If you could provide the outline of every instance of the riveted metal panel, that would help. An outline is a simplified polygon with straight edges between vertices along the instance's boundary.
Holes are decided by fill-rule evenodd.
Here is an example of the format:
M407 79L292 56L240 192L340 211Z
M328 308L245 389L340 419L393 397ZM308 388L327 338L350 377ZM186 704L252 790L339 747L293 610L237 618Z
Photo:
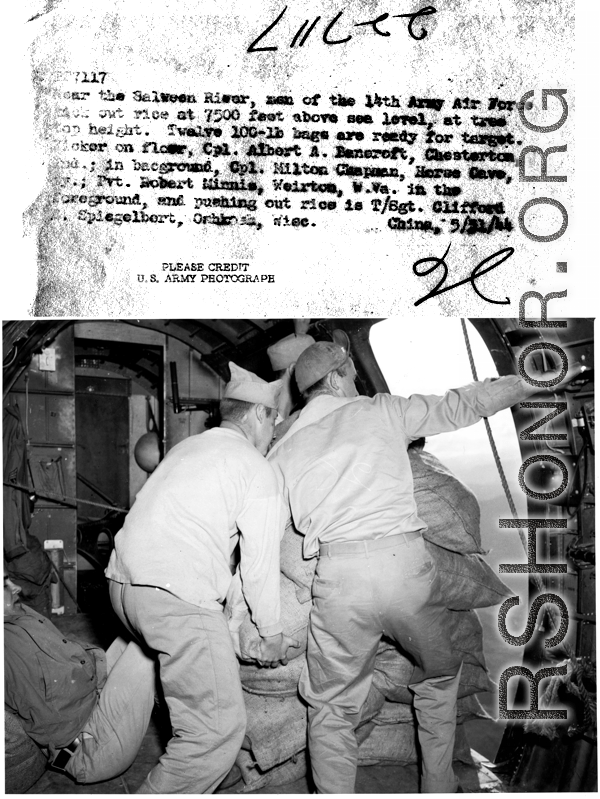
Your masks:
M75 452L73 447L54 447L32 446L30 456L31 475L36 493L41 495L48 494L74 498L76 494L76 473ZM40 496L37 502L39 506L57 509L61 509L60 503ZM65 501L75 506L72 499Z
M54 392L52 391L69 392L74 391L74 353L73 328L69 327L63 331L48 345L55 350L55 371L40 370L38 354L34 354L27 370L16 382L12 389L25 390L26 383L29 391Z

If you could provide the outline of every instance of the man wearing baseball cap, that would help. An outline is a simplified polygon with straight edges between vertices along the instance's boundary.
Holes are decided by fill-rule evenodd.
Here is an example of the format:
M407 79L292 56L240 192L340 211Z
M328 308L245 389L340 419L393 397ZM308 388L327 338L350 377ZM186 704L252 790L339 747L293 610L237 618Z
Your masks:
M158 654L162 688L169 710L173 734L165 753L146 778L137 793L212 793L231 769L244 739L246 718L237 662L222 606L231 582L230 556L239 539L244 596L261 637L257 661L271 667L286 661L287 648L295 642L281 633L279 585L279 541L286 521L276 476L264 457L274 432L280 381L269 383L230 362L231 377L220 404L221 426L177 443L158 466L140 492L119 534L106 572L113 607L127 628L150 650Z
M411 440L465 427L528 398L535 390L517 376L486 380L448 391L444 396L413 395L407 398L380 393L371 398L358 395L355 385L356 371L344 333L332 342L319 341L300 354L295 369L296 381L307 402L296 421L270 451L268 459L277 473L297 531L304 534L304 557L319 556L314 582L306 664L298 686L309 707L309 749L314 782L319 793L354 793L357 762L356 728L371 685L376 653L382 634L395 639L416 665L409 686L413 694L421 754L421 792L455 792L459 785L451 767L456 723L456 702L462 659L452 652L437 572L421 539L425 524L418 518L407 448Z

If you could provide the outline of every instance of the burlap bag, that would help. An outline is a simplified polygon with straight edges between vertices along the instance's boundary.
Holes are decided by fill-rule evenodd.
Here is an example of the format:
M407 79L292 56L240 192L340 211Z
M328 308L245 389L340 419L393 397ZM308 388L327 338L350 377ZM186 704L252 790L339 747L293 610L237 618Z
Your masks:
M307 731L306 707L296 692L293 696L279 697L269 695L247 694L245 698L248 719L246 733L245 747L251 750L255 762L261 770L265 771L289 759L305 748ZM361 724L368 722L377 715L384 703L384 695L373 685L361 713Z
M427 524L428 529L423 535L428 540L452 551L464 554L482 553L480 530L480 509L476 498L472 491L465 485L433 455L429 452L410 449L408 453L413 474L414 492L419 517Z
M508 596L512 595L511 589L499 578L488 564L477 554L461 554L450 551L426 540L425 545L432 556L440 576L442 596L447 607L457 611L493 606L500 603Z
M409 454L415 483L415 494L419 515L428 526L423 536L439 571L444 601L451 610L449 623L452 645L463 657L458 713L459 720L484 715L474 694L494 688L488 675L483 654L481 625L472 608L493 605L503 600L510 592L480 557L479 508L475 496L431 454L411 450ZM264 669L246 664L241 665L241 676L246 695L248 722L245 751L240 756L244 792L294 781L305 773L306 709L297 694L298 679L305 662L307 629L311 605L311 588L317 559L304 560L302 554L303 537L296 532L290 522L281 541L281 606L284 631L302 643L289 665L275 669ZM394 643L384 640L379 647L372 686L357 735L360 742L359 761L362 765L380 763L417 763L412 697L408 687L414 667ZM239 632L242 645L258 641L257 631L248 616ZM468 762L469 754L463 736L458 734L455 755Z
M417 740L415 727L411 724L405 723L391 725L379 725L373 724L366 739L359 744L358 753L358 762L360 766L384 764L407 765L416 764L418 760ZM472 765L470 750L463 727L459 724L456 729L456 734L454 750L454 759Z
M463 662L459 691L459 698L483 691L492 691L495 686L488 675L483 652L483 632L478 618L474 611L450 611L448 621L453 649L461 655ZM412 704L412 696L407 687L411 680L414 667L411 661L403 655L394 642L383 641L376 658L373 683L388 701Z

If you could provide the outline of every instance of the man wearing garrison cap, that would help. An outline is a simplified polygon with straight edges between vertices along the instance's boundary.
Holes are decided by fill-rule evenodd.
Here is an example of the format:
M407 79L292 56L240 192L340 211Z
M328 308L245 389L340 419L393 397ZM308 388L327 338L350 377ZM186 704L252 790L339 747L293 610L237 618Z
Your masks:
M301 398L293 375L294 367L300 355L315 342L314 337L302 332L297 332L280 340L268 348L267 352L273 372L281 381L282 385L278 405L278 411L282 420L275 428L274 441L282 437L298 416L299 411L293 412L295 407L299 402Z
M452 765L461 659L451 648L445 607L436 568L423 544L422 532L426 525L418 518L407 446L421 437L465 427L528 398L535 390L517 375L486 380L448 391L444 396L413 395L408 398L386 394L359 397L355 384L357 374L345 334L334 331L334 341L319 341L300 354L295 369L295 380L307 403L287 432L272 447L267 458L277 473L297 530L304 535L304 558L319 557L313 585L306 663L298 687L308 706L309 726L308 741L312 772L317 793L354 793L358 750L355 733L372 681L376 653L383 634L396 640L415 663L409 687L414 696L421 756L421 792L454 793L459 786Z
M263 665L274 666L286 661L287 648L295 642L281 633L279 585L279 543L285 521L282 502L274 472L264 457L272 437L276 418L280 381L269 383L230 362L231 377L220 403L221 426L184 440L172 448L142 488L119 534L106 572L113 607L126 627L151 651L157 653L163 691L169 710L173 734L165 753L140 786L139 793L198 793L214 791L233 766L245 734L246 718L237 662L222 606L231 583L230 556L239 539L243 593L261 637L256 659Z

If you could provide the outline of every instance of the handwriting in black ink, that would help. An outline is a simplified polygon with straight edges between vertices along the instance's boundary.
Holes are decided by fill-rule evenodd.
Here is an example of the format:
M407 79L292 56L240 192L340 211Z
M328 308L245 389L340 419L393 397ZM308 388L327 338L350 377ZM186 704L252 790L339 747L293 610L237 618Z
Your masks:
M392 18L408 18L408 34L413 39L419 41L427 37L427 30L422 26L419 33L415 32L415 24L418 19L437 13L437 10L432 6L426 6L414 12L403 14L392 15ZM275 51L279 49L277 45L263 46L258 46L279 23L288 9L286 5L273 22L269 24L249 46L247 50L248 53ZM318 15L309 25L309 20L304 21L293 37L290 43L290 48L303 46L321 19ZM337 13L326 26L321 37L325 45L331 45L343 44L353 39L350 33L342 38L331 38L330 35L344 13L343 10ZM390 31L382 30L377 26L391 16L386 12L371 20L354 23L354 27L371 26L374 34L384 37L390 37Z
M510 300L507 296L504 300L495 300L486 296L478 289L476 282L478 278L498 267L514 254L514 248L510 247L503 248L489 256L475 266L470 275L466 278L451 285L443 287L448 275L448 267L445 260L451 248L450 243L441 259L434 256L420 259L413 263L413 271L416 276L423 277L429 275L439 267L443 269L442 277L434 288L427 294L413 304L417 306L433 297L451 290L469 282L478 296L487 302L495 304L510 304ZM418 270L419 265L429 263L433 265L423 271ZM489 263L488 267L482 268Z

